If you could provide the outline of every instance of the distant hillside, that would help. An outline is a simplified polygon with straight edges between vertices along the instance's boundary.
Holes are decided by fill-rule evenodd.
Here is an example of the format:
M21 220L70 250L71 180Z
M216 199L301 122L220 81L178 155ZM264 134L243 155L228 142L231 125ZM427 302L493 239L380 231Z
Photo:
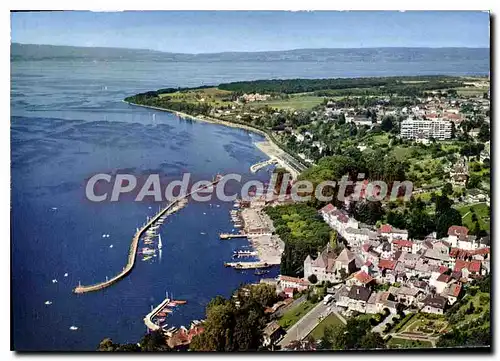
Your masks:
M172 53L149 50L116 48L102 48L24 44L12 43L11 48L11 61L24 60L32 60L61 59L73 60L80 59L107 61L162 61L166 62L177 61L191 62L258 61L302 61L325 62L443 62L478 61L489 63L490 48L368 48L346 49L301 49L284 51L254 52L232 52L205 54L192 54Z

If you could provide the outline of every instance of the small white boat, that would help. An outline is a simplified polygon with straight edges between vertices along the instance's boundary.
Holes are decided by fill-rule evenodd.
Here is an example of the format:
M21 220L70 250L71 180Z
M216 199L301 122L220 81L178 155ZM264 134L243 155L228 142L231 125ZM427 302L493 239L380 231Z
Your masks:
M102 238L106 238L106 234L102 234Z
M207 213L203 212L204 215L207 215L205 214Z
M58 282L57 279L53 279L52 282L53 283L57 283Z
M199 233L202 235L206 235L206 233L204 232Z
M215 206L220 207L220 205L218 204Z
M53 210L57 210L59 208L55 207L50 208Z
M51 305L52 303L52 302L47 300L45 303L45 305Z
M113 248L113 244L112 243L109 247L109 248Z
M69 329L73 331L78 330L78 327L76 326L71 326Z
M158 250L159 248L161 251L162 245L161 234L159 234L158 246Z
M66 273L65 272L64 277L68 277L68 273Z

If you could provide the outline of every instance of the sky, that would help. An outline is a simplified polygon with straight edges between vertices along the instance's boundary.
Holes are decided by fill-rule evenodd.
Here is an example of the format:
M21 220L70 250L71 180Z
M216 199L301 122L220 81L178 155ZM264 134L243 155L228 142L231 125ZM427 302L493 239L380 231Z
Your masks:
M489 47L489 13L475 11L427 11L413 12L383 11L350 12L344 11L298 12L271 12L183 11L95 12L65 11L61 12L39 12L11 13L11 40L18 43L150 49L178 53L208 53L230 51L264 51L309 48L419 47Z

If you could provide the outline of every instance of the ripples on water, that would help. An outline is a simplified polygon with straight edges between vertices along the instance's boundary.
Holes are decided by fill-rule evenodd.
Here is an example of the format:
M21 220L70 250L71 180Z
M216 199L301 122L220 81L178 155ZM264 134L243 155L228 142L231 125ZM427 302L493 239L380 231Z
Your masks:
M146 332L142 320L152 305L160 303L166 290L189 302L169 317L168 323L178 326L203 317L205 304L217 294L226 296L241 283L258 280L252 273L241 273L222 267L223 262L229 260L233 251L246 244L244 240L220 242L216 234L233 229L229 216L230 204L190 204L185 209L169 218L161 230L164 245L162 260L148 264L139 261L131 275L114 286L101 292L76 296L70 292L79 282L93 283L114 275L123 267L132 235L140 224L157 209L158 204L125 202L92 204L84 199L84 181L97 172L145 174L160 172L174 178L189 170L195 179L209 179L216 173L240 172L247 178L267 179L267 174L249 175L249 166L265 156L251 144L263 138L247 131L180 119L175 115L129 106L121 101L124 97L138 92L165 87L202 85L238 80L285 77L350 77L355 76L470 73L484 71L482 64L419 63L401 64L287 62L179 63L62 61L55 59L40 61L16 61L12 63L11 120L12 196L12 262L14 343L17 350L93 350L106 335L117 342L134 342ZM69 331L71 324L79 327L78 331ZM44 305L45 300L51 300L53 305ZM101 238L104 233L110 234L110 238Z

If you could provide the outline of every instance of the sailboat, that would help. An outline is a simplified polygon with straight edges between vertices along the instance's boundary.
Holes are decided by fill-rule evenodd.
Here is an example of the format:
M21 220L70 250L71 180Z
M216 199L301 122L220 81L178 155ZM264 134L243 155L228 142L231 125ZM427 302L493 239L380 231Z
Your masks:
M158 234L159 238L158 243L158 249L161 250L162 248L161 234Z

